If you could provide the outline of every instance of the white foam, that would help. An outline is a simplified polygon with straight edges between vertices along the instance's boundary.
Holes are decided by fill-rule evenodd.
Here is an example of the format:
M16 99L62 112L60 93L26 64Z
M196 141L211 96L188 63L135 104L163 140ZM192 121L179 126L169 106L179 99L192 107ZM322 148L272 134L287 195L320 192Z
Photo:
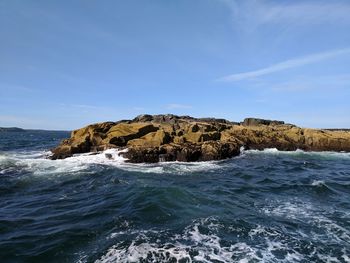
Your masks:
M141 231L138 235L136 230L128 230L122 234L136 235L130 245L120 242L108 249L105 255L95 262L98 263L125 262L139 262L146 259L148 262L219 262L223 263L230 262L238 262L242 263L255 262L303 262L308 260L307 256L317 256L320 260L326 256L319 251L314 251L309 255L303 255L297 251L299 240L298 236L289 236L280 231L259 225L252 229L248 234L250 241L248 240L224 245L219 235L220 231L224 230L224 226L220 225L213 217L203 219L194 221L193 223L184 229L183 233L172 236L166 231ZM159 240L164 236L170 241L164 244ZM283 257L277 257L275 251L280 251L284 253ZM347 259L345 248L343 254L343 259ZM158 236L155 242L154 237ZM202 228L207 230L202 232Z
M311 156L325 158L333 158L340 159L338 158L345 159L350 159L350 152L343 152L323 151L319 152L311 151L305 151L298 149L294 151L281 151L276 148L267 148L263 150L247 150L241 149L241 154L243 155L256 154L277 155L282 155L303 156Z
M108 250L106 254L96 261L96 263L123 262L138 262L147 259L147 262L193 262L193 260L203 262L213 262L214 259L217 262L232 262L232 257L234 253L230 247L225 247L221 246L219 237L213 233L209 233L205 234L200 232L199 227L205 224L207 228L213 231L219 227L219 225L211 221L212 218L207 218L194 223L185 229L183 234L170 237L171 242L163 244L159 239L154 242L140 242L140 239L146 240L150 239L144 234L151 233L155 234L159 236L167 233L147 231L141 231L131 244L127 247L118 248L118 245L113 246ZM191 255L192 251L196 251L196 255ZM131 232L128 234L132 234L136 232Z
M191 162L180 162L176 161L172 162L162 162L151 164L142 163L138 164L125 162L128 160L119 155L128 149L120 151L113 149L111 149L95 155L87 154L81 154L64 160L75 162L83 163L102 164L106 165L115 166L121 169L132 171L147 173L153 173L164 174L171 173L182 174L186 174L194 172L207 171L223 168L222 161ZM105 158L107 153L112 155L111 159Z
M157 164L157 166L159 166L163 168L163 172L167 173L167 172L179 174L186 174L196 172L207 171L214 170L223 169L223 164L219 161L208 161L206 162L165 162Z
M313 186L320 186L325 185L325 181L323 180L315 180L310 184Z
M142 260L148 259L148 262L168 262L171 260L175 260L175 263L186 259L190 262L192 262L191 258L187 250L181 246L175 247L170 244L166 244L160 248L158 244L143 243L137 244L133 241L128 248L119 248L116 246L111 247L106 254L101 257L100 259L95 261L97 263L107 263L118 262L122 263L131 262L139 262Z
M286 201L288 202L280 203L275 204L273 201L269 206L267 206L261 209L262 212L268 215L275 216L283 217L291 219L306 218L310 217L313 209L313 207L311 204L294 202Z
M347 242L345 243L350 243L350 230L343 227L333 220L325 215L322 210L314 206L310 203L303 202L296 199L292 202L283 202L271 203L271 205L261 209L262 212L268 215L288 218L291 219L298 220L304 223L308 224L313 228L318 229L317 233L313 231L312 233L308 233L308 236L316 241L321 241L331 239L340 243Z
M313 232L307 234L296 232L296 235L285 235L284 232L258 225L258 226L250 231L248 235L254 241L256 238L260 244L258 248L254 246L250 246L245 243L240 243L241 251L246 251L249 255L247 262L251 259L258 259L259 262L306 262L310 259L307 257L313 257L322 262L342 262L334 256L328 254L321 248L316 245L308 255L304 255L297 251L298 245L301 239L306 238L317 243L323 243L324 247L327 247L328 243L327 236L328 238L329 233L333 234L335 229L331 229L327 224L328 220L321 219L322 224L318 227L323 227L325 226L320 226L326 223L327 232L322 235L317 235ZM274 254L274 250L287 252L284 259L276 258ZM343 247L341 257L347 262L349 262L348 251ZM338 230L339 226L333 222L330 224ZM304 212L302 218L306 215L310 215L311 213ZM290 211L293 213L297 211L293 207ZM336 241L332 235L333 242L337 241L342 244L339 239ZM346 231L344 228L340 227L342 231ZM314 222L317 225L321 222ZM287 211L284 207L282 210Z
M219 161L205 162L195 162L191 163L179 162L168 162L152 164L137 164L127 163L125 158L123 158L120 154L126 150L109 149L103 152L97 153L93 153L77 154L72 157L64 159L54 160L47 159L51 152L40 151L42 152L8 152L5 154L0 155L0 173L6 173L8 167L15 169L20 168L31 172L35 175L41 175L71 173L90 170L91 165L103 165L116 167L125 170L146 173L171 174L185 174L203 171L209 171L215 169L222 169L222 165ZM107 158L106 154L110 155L112 158Z
M245 150L245 149L241 147L240 150L241 153L244 154L253 154L266 153L264 154L268 153L272 154L285 153L283 152L288 153L293 153L297 151L294 151L289 152L285 151L280 151L276 148L266 148L262 150L250 149L252 150ZM300 150L296 150L298 151Z
M6 167L14 169L21 169L26 170L31 172L35 175L44 175L68 173L73 174L71 173L87 170L91 164L104 164L117 165L124 162L124 158L123 158L118 155L120 151L114 151L109 150L95 155L89 154L82 154L76 155L72 157L61 160L51 160L46 158L50 153L45 151L37 152L8 152L0 156L0 163L2 167ZM114 159L110 160L105 157L105 153L111 153Z
M176 174L180 175L198 172L225 169L226 165L234 166L233 162L218 161L200 162L164 162L153 164L137 164L127 163L125 158L120 155L121 151L114 149L110 149L96 154L89 153L83 154L77 154L72 157L61 160L50 160L46 158L50 153L46 151L20 152L7 152L0 155L0 174L6 174L9 170L18 168L27 170L36 175L59 174L83 171L88 171L91 165L104 165L117 167L125 170L146 173L171 174ZM254 150L245 150L241 147L241 158L247 155L253 154L282 155L293 155L320 156L328 158L350 158L350 153L320 152L306 152L299 150L293 152L283 151L279 151L275 148L270 149L266 149L262 151ZM112 155L112 158L107 158L106 154Z

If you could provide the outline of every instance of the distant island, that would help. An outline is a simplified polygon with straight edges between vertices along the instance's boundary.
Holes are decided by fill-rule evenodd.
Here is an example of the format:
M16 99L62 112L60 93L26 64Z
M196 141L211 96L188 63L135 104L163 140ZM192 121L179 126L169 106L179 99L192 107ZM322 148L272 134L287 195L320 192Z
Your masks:
M261 150L267 148L276 148L280 150L291 151L299 149L307 151L343 151L350 152L350 132L342 130L328 130L301 128L291 124L287 124L281 121L252 118L247 118L242 122L232 122L224 119L208 118L195 118L188 116L179 116L168 114L166 115L141 115L131 120L123 120L116 122L105 122L90 125L72 132L70 138L62 141L60 145L52 150L51 159L63 159L78 153L97 152L113 148L128 150L121 153L130 162L139 163L144 162L149 163L162 161L204 161L224 159L239 155L241 148Z
M21 128L15 127L0 127L0 132L24 132L25 130Z

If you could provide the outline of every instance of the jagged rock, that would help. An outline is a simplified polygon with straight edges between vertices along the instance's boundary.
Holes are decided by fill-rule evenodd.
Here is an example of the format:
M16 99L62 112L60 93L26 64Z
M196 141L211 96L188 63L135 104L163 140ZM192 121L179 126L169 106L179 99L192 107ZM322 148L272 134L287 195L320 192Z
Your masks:
M255 118L247 118L243 121L242 125L247 126L267 125L282 125L285 123L282 121L270 120Z
M220 138L221 134L218 132L203 132L197 131L199 132L190 132L186 133L183 137L184 137L185 141L195 143L203 142L213 140L213 141L220 140Z
M51 154L50 159L54 160L59 159L64 159L72 156L73 154L72 147L68 145L60 145L60 146L55 148L51 150L52 152L52 156Z
M158 147L162 145L170 142L171 138L168 132L166 132L163 130L157 130L159 131L149 133L145 135L138 139L135 139L128 141L127 146L148 147Z
M177 144L181 144L185 143L186 140L185 139L183 136L175 136L173 140L173 142Z
M110 160L114 158L113 157L112 154L108 153L105 153L105 157Z
M293 150L300 149L308 151L345 151L350 152L350 131L344 130L328 130L306 129L282 122L252 118L245 119L242 125L222 119L206 118L195 118L188 116L179 116L169 114L165 115L141 115L132 120L126 120L115 122L108 122L89 125L81 129L76 130L71 133L71 138L62 141L60 145L52 150L52 159L60 159L69 157L77 153L96 152L112 148L128 148L127 152L120 153L131 162L188 161L199 161L218 160L232 157L238 155L240 147L252 149L276 148L280 150Z
M159 158L160 152L158 147L150 147L152 148L144 147L130 147L127 152L122 153L123 157L127 158L128 162L137 163L154 163L159 162Z
M210 141L203 143L201 146L202 157L201 158L202 161L217 160L228 158L235 156L237 156L240 152L240 148L239 144L233 143L224 143L217 141Z
M104 141L117 146L124 146L128 143L127 142L134 139L139 138L151 132L158 130L158 127L148 123L132 123L128 124L124 123L120 123L116 125L111 127L107 133L107 137Z
M230 125L236 124L240 124L237 122L231 122L225 119L209 118L198 118L197 120L202 122L213 123L217 123L232 124Z
M153 120L153 116L148 114L143 114L141 115L140 115L134 118L133 121L134 122L149 122Z

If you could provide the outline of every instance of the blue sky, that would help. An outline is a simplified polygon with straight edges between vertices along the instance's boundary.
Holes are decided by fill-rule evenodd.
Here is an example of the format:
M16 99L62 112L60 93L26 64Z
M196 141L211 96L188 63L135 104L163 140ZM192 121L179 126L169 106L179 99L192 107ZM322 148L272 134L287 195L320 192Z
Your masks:
M0 126L17 126L26 128L73 129L95 122L132 118L141 113L155 114L166 113L190 115L198 117L212 116L238 121L250 116L283 120L305 127L339 127L350 128L350 1L304 1L196 0L101 1L83 0L79 1L1 0L0 8Z

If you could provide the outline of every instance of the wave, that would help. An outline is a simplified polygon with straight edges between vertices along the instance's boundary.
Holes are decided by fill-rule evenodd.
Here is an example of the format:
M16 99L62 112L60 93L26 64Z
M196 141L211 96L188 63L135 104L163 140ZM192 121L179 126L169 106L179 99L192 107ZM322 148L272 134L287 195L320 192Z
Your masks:
M119 244L115 245L108 249L107 253L94 262L96 263L119 262L209 262L232 262L232 259L237 252L233 246L222 246L221 240L215 232L219 226L215 220L211 217L196 221L185 229L183 233L167 237L171 241L164 244L160 241L161 236L170 235L165 231L140 231L129 245L123 247ZM210 233L204 233L199 229L202 227L206 228Z
M244 150L244 148L241 148L241 154L242 156L251 155L261 154L268 155L283 155L307 157L307 156L314 157L324 158L335 159L350 159L350 152L341 152L323 151L319 152L313 151L306 151L299 149L298 149L294 151L283 151L279 150L276 148L267 148L263 150Z
M333 211L324 211L319 207L314 206L313 204L302 201L296 199L292 201L283 202L283 201L272 202L267 206L261 209L261 212L269 216L277 217L295 220L302 222L307 225L312 226L313 229L318 229L317 234L313 231L309 233L304 233L312 239L317 240L329 240L329 238L339 243L350 244L350 230L345 227L338 224L332 219L332 214L328 214ZM344 217L350 219L349 214L344 214ZM334 211L334 213L341 213L341 211Z
M93 153L77 154L69 158L58 160L51 160L46 157L50 155L50 152L44 151L22 152L10 152L0 153L0 174L8 174L22 172L29 172L35 175L71 173L90 170L91 166L96 165L100 165L112 167L134 172L166 174L185 174L204 171L208 171L222 168L221 161L199 162L185 163L187 162L171 162L151 164L136 164L128 163L127 160L119 154L126 150L123 150L110 149L105 151L97 153Z
M325 181L323 180L315 180L310 184L313 186L325 186Z
M199 219L194 221L179 234L172 235L169 231L144 230L140 231L132 230L111 234L115 238L121 240L111 247L107 249L106 253L96 260L95 263L130 262L216 262L224 263L229 262L306 262L323 261L332 257L332 262L342 262L340 259L325 251L320 245L321 241L323 247L328 247L322 236L314 236L314 243L304 240L308 238L302 234L297 235L285 233L285 231L276 228L259 225L254 225L245 233L241 226L229 226L230 231L214 217L207 217L209 218ZM225 240L220 234L229 232L234 233L238 238L236 242ZM345 248L340 251L342 259L346 260L349 251ZM123 235L127 235L133 238L128 244ZM165 243L161 242L164 237L169 241ZM304 249L307 249L309 253L305 253Z
M110 149L103 152L93 153L77 154L72 157L61 160L50 160L46 157L51 153L48 151L40 151L6 152L0 153L0 175L11 175L20 172L27 172L35 175L73 173L90 170L91 166L98 165L113 167L134 172L149 173L168 174L187 175L191 173L216 171L222 169L235 167L234 159L228 160L201 162L162 162L154 164L136 164L128 163L127 160L120 155L123 151L114 149ZM243 158L255 155L273 155L304 157L330 159L350 159L350 153L324 152L306 152L301 150L293 151L280 151L276 149L266 149L261 151L257 150L244 150L242 147L241 154L238 158Z

